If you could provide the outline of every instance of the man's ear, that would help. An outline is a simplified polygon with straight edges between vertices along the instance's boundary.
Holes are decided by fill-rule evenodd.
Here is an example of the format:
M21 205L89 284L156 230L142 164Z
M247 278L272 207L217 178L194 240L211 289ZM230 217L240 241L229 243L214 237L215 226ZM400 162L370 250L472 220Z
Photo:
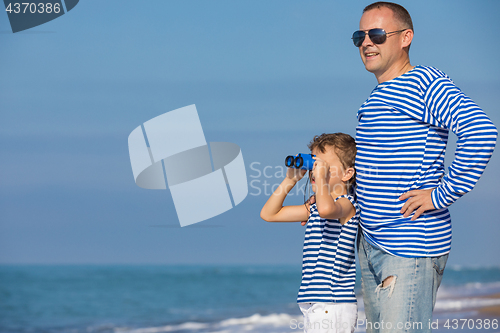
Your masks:
M402 32L402 47L404 48L409 47L413 39L414 32L410 29L408 29Z
M342 178L342 181L346 182L352 178L354 176L355 172L354 168L351 167L346 169Z

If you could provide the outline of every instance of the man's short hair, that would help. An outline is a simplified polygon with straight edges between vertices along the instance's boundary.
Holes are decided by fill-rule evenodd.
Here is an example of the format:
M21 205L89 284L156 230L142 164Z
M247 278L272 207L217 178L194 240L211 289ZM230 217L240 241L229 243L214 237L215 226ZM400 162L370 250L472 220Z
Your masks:
M411 17L407 10L402 6L398 4L389 2L379 1L369 5L364 8L363 13L373 9L379 9L383 7L389 8L393 13L395 18L402 24L401 28L406 29L411 29L413 32L413 26Z

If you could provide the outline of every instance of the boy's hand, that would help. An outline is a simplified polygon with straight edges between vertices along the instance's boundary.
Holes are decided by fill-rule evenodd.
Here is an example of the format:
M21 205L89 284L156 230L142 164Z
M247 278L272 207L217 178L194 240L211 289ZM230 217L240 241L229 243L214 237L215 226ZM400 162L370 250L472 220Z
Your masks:
M304 176L306 174L307 170L304 169L288 168L286 177L297 182L301 180Z
M329 164L325 161L315 157L312 157L316 160L313 166L313 174L315 179L326 179L328 172L330 168Z

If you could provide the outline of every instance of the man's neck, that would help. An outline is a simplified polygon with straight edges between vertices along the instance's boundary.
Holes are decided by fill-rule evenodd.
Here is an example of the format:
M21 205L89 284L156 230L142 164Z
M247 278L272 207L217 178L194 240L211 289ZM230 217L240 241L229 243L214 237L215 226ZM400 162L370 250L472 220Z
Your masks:
M407 59L404 63L400 64L396 64L392 66L390 70L386 71L380 75L376 75L377 80L379 84L384 82L389 81L404 74L405 73L413 69L415 67L410 64L409 59Z

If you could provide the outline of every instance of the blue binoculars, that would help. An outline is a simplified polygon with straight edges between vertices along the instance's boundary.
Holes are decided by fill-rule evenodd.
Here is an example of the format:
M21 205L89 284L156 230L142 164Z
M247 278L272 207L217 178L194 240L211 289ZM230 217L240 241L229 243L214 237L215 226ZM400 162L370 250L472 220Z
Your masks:
M287 156L285 160L285 166L291 168L310 170L312 171L315 160L312 158L316 156L315 155L309 154L302 154L300 153L296 156Z

